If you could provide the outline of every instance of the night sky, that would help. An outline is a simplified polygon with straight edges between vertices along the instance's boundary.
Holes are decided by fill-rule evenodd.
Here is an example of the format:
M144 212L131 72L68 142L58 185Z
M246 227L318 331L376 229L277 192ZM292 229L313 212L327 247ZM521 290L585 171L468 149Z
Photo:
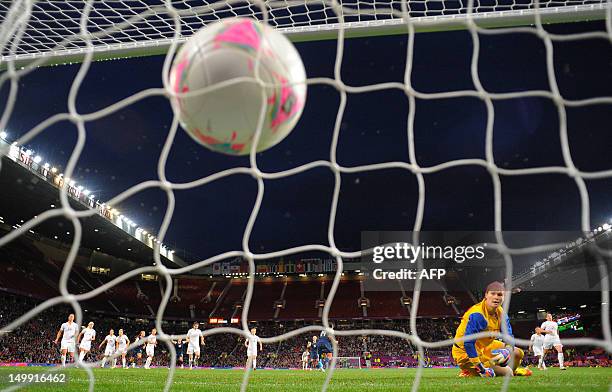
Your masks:
M105 118L87 124L87 142L73 178L104 201L131 186L156 177L156 164L172 118L170 104L162 97L149 98ZM256 195L256 182L248 175L231 176L196 189L176 192L177 205L166 243L199 258L241 248L242 235ZM251 239L252 252L267 252L310 243L327 244L327 229L334 182L331 170L319 168L288 178L266 182L264 200ZM337 245L344 250L358 250L361 230L412 230L417 202L417 181L409 171L398 169L343 175L335 235ZM406 125L409 101L399 89L350 95L339 138L338 161L345 166L408 160ZM497 164L505 169L556 165L563 166L556 108L549 99L524 98L495 102L494 150ZM485 104L474 97L439 100L416 100L416 148L419 165L428 166L459 158L485 158ZM504 230L578 230L580 226L579 194L573 179L563 175L502 177ZM450 169L425 176L427 196L423 230L489 230L493 228L493 189L486 169L473 166ZM485 89L496 92L548 89L543 42L532 33L481 37L480 76ZM328 157L339 97L338 91L328 86L310 85L304 113L296 128L282 143L257 156L261 171L275 172ZM467 31L417 34L412 82L422 93L474 89L470 74L471 40ZM561 94L567 99L612 96L612 45L605 39L555 43L555 67ZM162 56L93 63L77 98L78 111L85 113L97 110L146 88L161 87ZM67 111L67 95L78 65L66 65L40 69L21 80L18 101L7 129L11 140L53 114ZM345 84L358 85L403 80L407 40L405 35L346 40L342 76ZM610 169L612 104L567 109L569 136L574 162L579 169L587 171ZM172 182L190 181L230 167L248 166L248 157L225 156L205 149L179 130L168 162L167 175ZM66 121L48 129L27 144L51 164L64 168L74 145L77 130ZM115 207L149 231L158 230L167 203L164 192L150 189ZM333 76L336 41L297 43L309 77ZM586 181L591 198L591 219L594 226L612 218L612 179ZM605 31L604 22L548 26L553 32ZM7 86L0 90L0 102L6 102Z

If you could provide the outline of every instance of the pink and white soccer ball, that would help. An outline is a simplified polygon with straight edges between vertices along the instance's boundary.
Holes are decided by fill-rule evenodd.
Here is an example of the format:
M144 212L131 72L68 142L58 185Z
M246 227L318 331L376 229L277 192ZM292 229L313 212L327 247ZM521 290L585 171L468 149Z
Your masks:
M511 354L510 350L503 348L505 349L497 349L492 351L493 357L488 361L492 364L490 365L505 367L503 366L507 366L510 360Z
M172 97L178 109L179 120L182 126L193 139L214 151L235 155L249 155L262 105L265 99L265 117L257 151L263 151L277 144L289 134L300 118L306 101L306 73L301 59L296 49L286 37L269 26L252 19L235 18L216 22L204 28L187 40L175 57L170 76L170 87L174 93L187 93L239 78L250 78L198 95L178 97ZM265 85L258 84L255 79L255 66L258 49L262 51L259 75ZM265 98L261 97L264 90Z

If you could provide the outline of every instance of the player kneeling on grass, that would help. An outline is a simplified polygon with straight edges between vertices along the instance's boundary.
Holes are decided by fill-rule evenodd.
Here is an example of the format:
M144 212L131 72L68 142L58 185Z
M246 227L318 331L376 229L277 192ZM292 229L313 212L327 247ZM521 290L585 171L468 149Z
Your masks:
M247 362L246 366L248 367L250 362L252 366L252 370L256 370L256 360L258 351L257 348L258 344L261 351L262 349L262 344L259 337L256 334L256 328L253 328L250 330L251 334L245 341L245 346L247 349Z
M154 353L154 349L157 344L156 334L157 332L156 328L151 329L151 334L147 337L146 342L146 352L147 358L146 362L144 366L145 369L150 369L150 366L153 359Z
M104 357L102 361L101 367L104 368L108 358L113 356L115 352L116 342L116 337L114 334L114 330L110 328L109 334L105 338L99 346L100 350L105 343L106 345L104 353ZM112 368L115 368L116 362L116 358L113 358Z
M508 317L502 310L505 290L504 285L499 282L493 282L487 286L484 300L472 306L463 316L455 336L455 343L452 349L452 356L461 369L460 376L465 377L480 375L482 377L490 377L510 375L525 376L531 375L531 371L525 368L518 368L525 353L519 348L514 348L493 337L484 337L476 339L462 339L466 336L482 332L500 333L502 323L506 323L508 334L512 336L512 331ZM515 360L511 361L511 352ZM511 363L512 367L507 366Z

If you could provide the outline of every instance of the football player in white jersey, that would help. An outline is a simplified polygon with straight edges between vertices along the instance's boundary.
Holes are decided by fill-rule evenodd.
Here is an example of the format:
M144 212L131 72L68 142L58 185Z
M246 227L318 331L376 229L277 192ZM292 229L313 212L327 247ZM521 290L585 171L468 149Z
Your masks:
M89 322L87 327L80 332L77 338L77 343L80 342L79 347L80 352L79 355L79 359L81 362L84 360L85 356L91 349L91 343L95 340L96 332L93 328L95 323Z
M307 346L303 352L302 355L301 359L302 365L302 370L309 370L308 367L309 355L309 351L308 347L310 346Z
M157 329L153 328L150 335L146 338L146 351L147 359L144 368L146 369L150 369L150 367L154 354L154 349L157 344L157 337L156 339Z
M194 322L192 327L187 333L186 340L188 344L187 352L189 359L189 366L192 370L194 363L197 368L197 362L200 356L200 343L204 346L204 340L202 332L199 328L199 322Z
M554 321L551 313L546 313L546 321L542 323L541 327L543 335L545 333L544 342L544 359L548 352L554 347L558 354L557 357L558 357L559 365L560 370L566 370L566 367L564 365L564 357L561 342L558 335L558 324Z
M116 341L116 352L120 354L121 354L122 362L122 366L124 369L127 368L126 361L127 348L130 344L130 340L129 339L124 333L123 329L119 329L118 334Z
M101 367L104 368L108 357L113 356L115 352L116 340L117 337L114 334L114 330L110 329L109 333L104 339L99 346L100 350L105 343L106 345L104 353L104 357L101 364ZM116 358L113 358L112 368L115 368L116 362Z
M245 341L245 346L247 349L247 362L246 366L248 367L250 362L253 370L256 370L257 347L259 344L259 349L262 350L262 344L260 338L256 334L256 328L253 328L250 330L251 334Z
M536 327L535 332L531 337L531 342L529 347L529 351L532 351L535 356L538 357L538 369L542 370L546 370L546 366L544 362L544 350L543 348L545 335L543 335L540 327Z
M54 341L55 344L59 344L58 343L60 336L62 336L61 345L60 344L61 360L62 366L65 367L66 363L66 354L70 352L71 359L74 363L74 357L76 345L76 338L79 331L79 327L74 321L75 315L71 313L68 317L68 321L62 324L60 328Z

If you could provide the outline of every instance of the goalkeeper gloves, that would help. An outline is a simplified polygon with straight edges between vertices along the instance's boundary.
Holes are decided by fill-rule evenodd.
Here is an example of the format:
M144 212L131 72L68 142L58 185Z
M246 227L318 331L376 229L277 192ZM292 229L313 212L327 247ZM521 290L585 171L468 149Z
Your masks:
M476 364L476 369L480 376L484 378L495 377L495 373L493 369L484 367L485 366L481 363Z

